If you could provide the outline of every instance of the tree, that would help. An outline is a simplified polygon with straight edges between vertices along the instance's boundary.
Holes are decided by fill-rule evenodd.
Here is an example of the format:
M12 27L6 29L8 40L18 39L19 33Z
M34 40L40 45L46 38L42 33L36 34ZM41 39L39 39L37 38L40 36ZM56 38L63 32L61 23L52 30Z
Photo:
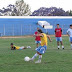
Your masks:
M69 13L70 16L72 16L72 10L70 10Z
M69 13L65 11L61 8L52 7L48 8L44 7L42 7L39 9L34 11L31 16L69 16Z
M29 16L31 13L29 5L27 4L22 0L17 0L15 4L16 5L11 5L13 4L8 5L6 9L4 7L1 11L0 9L0 16Z
M16 5L15 3L16 8L17 12L16 10L16 15L19 16L27 16L31 14L30 8L28 4L27 4L22 0L16 1Z

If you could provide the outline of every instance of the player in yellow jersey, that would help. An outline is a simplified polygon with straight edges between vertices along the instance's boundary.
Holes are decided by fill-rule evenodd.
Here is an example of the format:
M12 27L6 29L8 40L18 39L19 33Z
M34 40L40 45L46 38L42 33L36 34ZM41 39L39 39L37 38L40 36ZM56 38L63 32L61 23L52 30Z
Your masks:
M11 50L21 50L21 49L32 48L30 46L24 47L23 45L22 47L16 46L12 43L11 44Z
M45 34L45 32L44 34L40 28L38 31L38 35L37 33L36 36L40 36L41 40L41 46L36 49L37 53L29 60L33 61L39 54L39 58L38 61L34 62L37 63L41 63L42 55L43 54L44 54L47 48L47 36L51 43L51 39L50 36Z

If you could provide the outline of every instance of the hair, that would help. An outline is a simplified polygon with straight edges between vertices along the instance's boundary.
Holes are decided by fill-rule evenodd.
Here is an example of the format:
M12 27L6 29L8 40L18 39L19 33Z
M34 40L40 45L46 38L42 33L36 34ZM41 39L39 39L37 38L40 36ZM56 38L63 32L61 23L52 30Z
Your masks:
M70 28L72 25L71 23Z
M13 43L10 44L13 45Z
M38 32L42 33L44 32L40 29L39 28Z
M57 25L59 25L58 23Z

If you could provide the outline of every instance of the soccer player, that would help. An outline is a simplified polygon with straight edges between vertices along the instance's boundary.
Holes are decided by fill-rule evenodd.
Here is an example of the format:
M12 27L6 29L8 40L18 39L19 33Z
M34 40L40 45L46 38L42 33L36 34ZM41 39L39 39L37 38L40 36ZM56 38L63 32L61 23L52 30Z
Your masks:
M62 30L59 26L59 24L57 24L57 28L55 30L55 35L57 43L58 49L60 48L59 43L60 42L62 46L62 49L64 49L63 43L62 40Z
M71 50L72 48L72 24L71 24L69 29L67 31L67 35L69 36L69 40L71 44Z
M40 28L38 31L38 35L37 33L36 36L40 36L41 40L41 46L40 46L36 49L37 53L29 60L33 61L39 54L39 58L38 61L34 62L37 63L41 63L42 55L43 54L44 54L47 49L47 36L49 39L51 43L51 39L50 36L45 34L45 32L44 34Z
M16 46L12 43L11 44L11 50L21 50L21 49L32 48L30 46L24 47L23 45L22 47Z
M40 36L36 36L36 34L38 34L39 27L38 29L37 27L37 30L34 35L35 39L35 42L37 47L37 49L39 45L37 44L41 44L41 41Z

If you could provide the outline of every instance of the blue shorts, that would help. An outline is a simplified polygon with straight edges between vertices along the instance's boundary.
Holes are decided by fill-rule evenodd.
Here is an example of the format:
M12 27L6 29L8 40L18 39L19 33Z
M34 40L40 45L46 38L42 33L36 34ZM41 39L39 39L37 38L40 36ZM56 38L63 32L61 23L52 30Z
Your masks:
M41 43L41 41L35 41L36 45L38 43Z
M45 44L44 46L40 46L35 50L41 54L44 54L47 48L47 46Z
M57 42L62 41L62 37L56 37L56 41L59 41Z
M69 41L72 42L72 37L69 37Z

